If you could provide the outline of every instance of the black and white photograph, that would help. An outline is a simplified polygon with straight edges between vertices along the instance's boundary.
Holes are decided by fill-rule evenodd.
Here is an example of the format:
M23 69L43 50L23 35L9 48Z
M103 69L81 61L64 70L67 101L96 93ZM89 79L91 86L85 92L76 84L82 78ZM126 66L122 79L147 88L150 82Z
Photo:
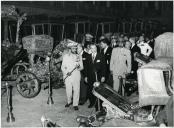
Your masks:
M137 1L111 1L107 0L97 1L93 0L87 1L42 1L36 0L24 1L15 1L1 0L1 88L1 122L0 126L5 128L24 127L124 127L174 127L173 110L174 95L173 44L173 9L174 5L173 0Z

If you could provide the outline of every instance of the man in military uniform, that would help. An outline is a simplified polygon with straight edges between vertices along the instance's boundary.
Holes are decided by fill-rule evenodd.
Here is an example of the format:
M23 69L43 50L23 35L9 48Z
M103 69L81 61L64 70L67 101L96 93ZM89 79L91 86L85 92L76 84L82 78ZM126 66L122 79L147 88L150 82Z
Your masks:
M130 50L129 50L125 48L124 47L124 39L120 37L118 40L119 47L113 49L111 56L110 66L110 70L113 75L113 79L114 83L113 87L118 93L119 87L119 76L123 77L124 78L125 78L125 74L130 73L131 71L131 54Z
M73 41L69 40L68 41L68 47L70 48L70 52L64 55L63 57L62 66L61 64L61 69L63 73L64 80L66 88L67 100L67 105L66 103L65 107L69 107L70 106L72 102L72 97L73 99L73 106L75 110L78 110L79 99L80 89L80 82L81 76L80 71L83 70L83 64L81 56L77 55L76 53L77 47L77 43Z

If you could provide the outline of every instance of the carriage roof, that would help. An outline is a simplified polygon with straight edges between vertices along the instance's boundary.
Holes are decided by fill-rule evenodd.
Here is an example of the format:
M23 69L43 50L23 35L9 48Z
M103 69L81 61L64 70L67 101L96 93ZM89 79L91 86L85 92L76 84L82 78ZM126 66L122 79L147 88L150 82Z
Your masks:
M141 69L146 69L144 68L148 69L152 69L165 70L163 71L168 70L173 70L173 58L169 57L167 58L166 56L165 58L163 57L159 58L157 60L153 60L147 64L142 66Z

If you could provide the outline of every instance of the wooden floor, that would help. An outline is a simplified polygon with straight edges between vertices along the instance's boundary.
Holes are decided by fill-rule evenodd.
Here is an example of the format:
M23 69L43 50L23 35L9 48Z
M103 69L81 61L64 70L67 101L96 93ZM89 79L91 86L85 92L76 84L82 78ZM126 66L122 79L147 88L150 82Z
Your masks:
M15 118L15 122L11 123L7 123L6 119L7 117L7 97L5 92L5 94L1 96L1 126L4 127L42 127L41 122L40 120L42 115L44 115L49 118L54 122L55 122L59 125L65 127L76 127L79 125L76 121L76 117L79 115L85 115L87 116L95 112L94 108L89 109L87 107L89 103L87 101L84 106L79 106L79 111L74 111L73 107L67 108L63 107L66 103L66 95L65 88L55 89L53 91L53 98L54 104L50 106L47 103L48 94L47 91L49 90L43 90L43 88L37 97L29 99L24 98L17 92L16 88L13 88L13 113ZM119 127L132 126L139 126L134 123L134 122L118 120L115 125Z

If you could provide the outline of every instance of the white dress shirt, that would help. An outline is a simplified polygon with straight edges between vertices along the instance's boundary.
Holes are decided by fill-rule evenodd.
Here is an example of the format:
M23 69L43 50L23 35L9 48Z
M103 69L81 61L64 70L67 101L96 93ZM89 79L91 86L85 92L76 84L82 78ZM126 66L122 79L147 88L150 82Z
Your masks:
M138 46L141 50L141 54L148 56L151 54L152 50L152 49L149 45L149 44L142 42L141 41L138 45Z
M108 46L106 46L106 48L104 50L104 54L105 54L108 48Z

